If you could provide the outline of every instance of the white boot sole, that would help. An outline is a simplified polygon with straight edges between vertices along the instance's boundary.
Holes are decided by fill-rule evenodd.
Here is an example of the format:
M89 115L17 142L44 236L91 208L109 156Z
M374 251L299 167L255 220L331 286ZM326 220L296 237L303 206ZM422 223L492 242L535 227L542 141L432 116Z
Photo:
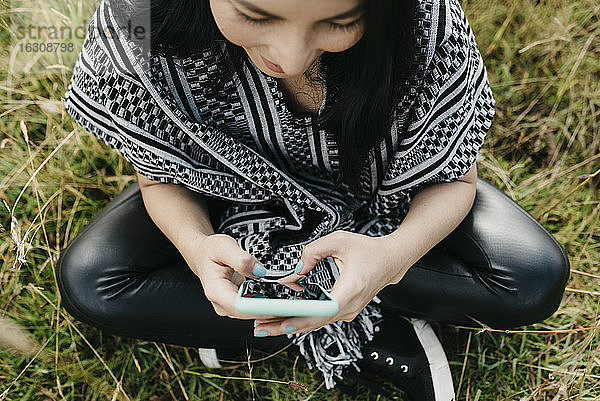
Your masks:
M431 326L425 320L410 318L409 320L413 326L416 334L423 347L429 362L429 367L431 372L434 391L436 401L455 401L455 396L452 377L448 362L443 348Z
M202 362L206 367L213 368L220 368L223 366L219 362L217 357L217 353L215 348L198 348L199 355Z

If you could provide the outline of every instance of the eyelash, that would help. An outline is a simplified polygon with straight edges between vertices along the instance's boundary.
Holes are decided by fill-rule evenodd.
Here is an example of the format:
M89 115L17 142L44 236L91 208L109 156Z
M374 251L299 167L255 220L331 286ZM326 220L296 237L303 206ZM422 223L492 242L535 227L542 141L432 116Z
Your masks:
M352 22L347 24L343 24L329 23L330 29L334 30L338 30L349 31L358 26L362 18L362 17ZM263 25L272 21L269 19L255 19L250 17L245 14L240 12L241 11L236 10L237 14L243 18L246 21L251 24L259 25Z

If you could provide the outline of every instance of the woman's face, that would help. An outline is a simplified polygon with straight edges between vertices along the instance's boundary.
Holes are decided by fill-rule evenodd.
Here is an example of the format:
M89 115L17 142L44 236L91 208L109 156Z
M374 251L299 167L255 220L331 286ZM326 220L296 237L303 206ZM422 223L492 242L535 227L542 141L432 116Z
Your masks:
M323 52L341 52L351 47L359 41L364 31L364 21L362 7L363 0L210 0L210 6L216 23L223 36L234 44L243 47L254 64L264 73L277 78L292 78L304 73Z

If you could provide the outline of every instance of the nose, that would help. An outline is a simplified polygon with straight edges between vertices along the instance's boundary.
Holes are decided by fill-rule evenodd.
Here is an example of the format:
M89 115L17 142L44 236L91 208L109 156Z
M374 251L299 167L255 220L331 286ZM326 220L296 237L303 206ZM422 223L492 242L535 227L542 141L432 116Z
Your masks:
M300 75L306 71L318 55L318 50L311 39L310 32L301 32L289 30L281 35L275 35L271 47L271 61L281 66L287 75L292 76Z

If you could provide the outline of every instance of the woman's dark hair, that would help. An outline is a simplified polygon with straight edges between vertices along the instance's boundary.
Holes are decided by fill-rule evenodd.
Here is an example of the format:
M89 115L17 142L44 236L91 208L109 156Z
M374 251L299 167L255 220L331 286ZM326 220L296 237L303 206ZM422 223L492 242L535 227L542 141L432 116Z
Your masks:
M354 46L344 51L335 53L326 52L321 55L319 70L312 69L305 72L306 77L312 81L327 82L327 108L321 113L320 127L334 134L338 147L340 178L354 190L359 190L360 172L369 155L369 150L381 142L390 131L395 103L410 72L415 42L414 34L415 12L417 0L364 0L365 33ZM150 9L145 10L150 12L152 52L186 57L207 48L219 51L219 41L226 44L228 60L216 86L218 88L231 79L236 68L250 61L244 49L225 39L215 23L208 0L150 0ZM135 3L140 0L128 0Z

